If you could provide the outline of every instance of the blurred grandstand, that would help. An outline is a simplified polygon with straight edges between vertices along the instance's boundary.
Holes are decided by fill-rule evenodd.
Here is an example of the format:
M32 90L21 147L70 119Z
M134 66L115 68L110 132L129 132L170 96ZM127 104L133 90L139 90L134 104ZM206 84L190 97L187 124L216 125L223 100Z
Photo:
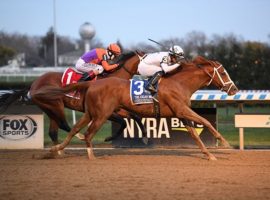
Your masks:
M8 82L13 81L11 82L24 81L30 81L39 76L40 76L45 73L50 72L62 72L67 68L65 67L53 67L55 66L40 67L26 68L25 65L24 58L24 54L19 54L21 55L18 55L13 59L8 62L8 65L0 67L0 81L3 82Z

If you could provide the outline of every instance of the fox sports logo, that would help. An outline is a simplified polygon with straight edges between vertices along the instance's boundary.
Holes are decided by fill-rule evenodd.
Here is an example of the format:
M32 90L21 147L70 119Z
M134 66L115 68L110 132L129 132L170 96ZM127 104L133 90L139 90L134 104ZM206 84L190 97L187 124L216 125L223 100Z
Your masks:
M10 115L8 116L4 116L0 117L0 138L10 140L23 140L28 138L32 136L36 133L37 129L37 124L32 118L28 116L14 115L15 116Z

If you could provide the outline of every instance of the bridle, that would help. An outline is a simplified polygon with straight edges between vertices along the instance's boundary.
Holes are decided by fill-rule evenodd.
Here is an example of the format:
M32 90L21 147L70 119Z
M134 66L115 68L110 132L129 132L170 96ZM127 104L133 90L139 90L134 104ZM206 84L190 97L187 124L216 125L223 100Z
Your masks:
M234 85L235 86L234 82L231 79L225 68L223 73L226 73L226 75L228 78L230 80L225 82L222 78L220 74L219 69L223 67L221 63L218 67L215 67L214 65L214 70L212 75L207 71L199 65L197 66L201 69L210 77L210 81L205 85L208 86L213 82L213 81L216 75L217 76L218 76L219 81L222 83L222 87L220 87L221 91L226 91L228 93L231 89Z

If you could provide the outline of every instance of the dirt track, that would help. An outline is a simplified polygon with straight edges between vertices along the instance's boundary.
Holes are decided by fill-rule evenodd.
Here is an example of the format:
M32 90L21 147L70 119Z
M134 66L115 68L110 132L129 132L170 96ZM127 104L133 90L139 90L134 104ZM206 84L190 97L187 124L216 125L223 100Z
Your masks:
M97 159L93 161L87 160L86 152L82 150L78 151L67 150L68 155L63 158L53 159L37 159L40 155L44 155L47 151L20 150L0 150L0 181L1 185L0 194L0 199L47 199L77 199L104 200L108 199L115 200L144 199L162 200L167 199L173 200L178 199L192 200L215 199L222 200L235 199L239 200L256 199L270 199L270 151L261 151L211 150L218 159L218 161L207 161L198 150L165 150L117 149L115 150L95 150Z

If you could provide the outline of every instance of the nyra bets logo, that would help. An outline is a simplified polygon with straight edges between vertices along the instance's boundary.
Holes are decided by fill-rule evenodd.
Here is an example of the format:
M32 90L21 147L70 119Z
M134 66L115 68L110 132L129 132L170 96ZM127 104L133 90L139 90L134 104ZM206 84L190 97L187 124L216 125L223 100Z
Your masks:
M28 116L16 115L8 115L10 116L6 116L0 117L0 137L4 139L13 140L21 140L26 139L30 137L37 132L37 124L32 118Z
M187 132L187 130L181 120L177 118L161 118L158 120L155 118L142 118L141 122L146 128L146 133L148 138L163 138L161 137L167 138L171 138L171 135L172 131L182 131ZM127 119L125 118L127 126L125 130L124 131L124 138L136 138L134 137L142 138L142 131L133 119ZM192 124L199 136L201 134L204 128L203 125L193 123L194 124ZM138 136L136 136L136 131L137 133ZM135 128L136 124L138 126Z

